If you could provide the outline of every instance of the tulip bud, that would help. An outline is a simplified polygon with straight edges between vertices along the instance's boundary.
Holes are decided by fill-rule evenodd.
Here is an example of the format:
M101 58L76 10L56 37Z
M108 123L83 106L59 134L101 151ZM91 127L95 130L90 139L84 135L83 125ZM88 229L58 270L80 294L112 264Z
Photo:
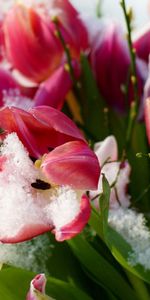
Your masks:
M36 276L35 277L31 282L29 292L28 292L26 300L52 300L52 298L51 298L45 294L45 292L46 278L44 274L40 274Z

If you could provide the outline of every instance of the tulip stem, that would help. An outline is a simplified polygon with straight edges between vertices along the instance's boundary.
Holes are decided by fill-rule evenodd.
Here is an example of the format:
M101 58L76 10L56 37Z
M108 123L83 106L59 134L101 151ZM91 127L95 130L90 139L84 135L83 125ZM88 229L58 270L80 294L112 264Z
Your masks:
M131 82L133 87L133 91L134 97L132 102L131 103L129 112L127 129L126 136L126 147L127 149L130 142L130 141L136 118L138 109L139 98L138 91L138 84L136 70L136 52L132 44L132 39L131 35L132 31L131 23L132 17L132 10L130 9L127 11L125 0L121 0L120 2L125 18L127 29L127 38L130 55L131 63Z
M66 44L62 34L59 27L59 21L56 16L55 18L54 16L53 21L56 27L56 31L55 33L56 35L59 39L62 45L66 55L68 64L67 66L66 64L66 68L68 65L68 71L70 74L72 80L74 84L76 84L76 80L74 75L74 71L72 65L72 61L70 51L69 45Z

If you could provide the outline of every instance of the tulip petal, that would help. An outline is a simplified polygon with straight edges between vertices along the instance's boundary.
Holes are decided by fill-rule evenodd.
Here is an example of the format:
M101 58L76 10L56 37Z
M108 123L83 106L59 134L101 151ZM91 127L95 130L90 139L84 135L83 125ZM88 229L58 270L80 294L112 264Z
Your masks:
M148 98L147 100L146 98L145 107L145 120L146 128L147 136L149 144L150 146L150 98Z
M131 170L131 168L128 162L129 161L126 161L122 163L118 161L118 153L117 144L116 140L114 136L109 136L103 141L95 144L95 152L101 164L101 173L104 174L108 182L111 187L110 202L110 206L111 208L115 208L121 205L123 207L128 207L130 204L130 197L127 193L127 186L129 182L129 178ZM93 199L94 197L94 202L96 207L99 208L99 199L98 195L102 193L103 192L102 181L102 176L99 177L98 189L94 191L90 191L90 198Z
M48 152L48 148L53 148L71 140L81 140L86 141L82 135L79 130L75 125L66 115L59 111L55 109L50 107L43 106L41 107L34 108L27 112L21 109L13 107L8 107L0 109L0 128L3 128L7 133L16 132L21 140L28 150L31 156L36 157L36 158Z
M97 187L100 170L99 164L96 156L92 150L84 143L79 141L72 141L74 142L69 142L56 148L47 155L45 156L41 165L42 171L51 183L62 185L68 185L74 188L85 190L83 189L94 189Z
M105 163L109 161L116 161L118 158L118 149L116 140L114 136L108 136L104 141L96 143L94 146L94 150L98 158L99 162L101 166Z
M34 106L45 105L47 105L53 107L57 109L61 109L64 103L66 95L72 87L73 86L73 82L72 82L70 73L65 69L65 65L62 65L55 71L51 77L41 84L34 98ZM79 68L78 69L76 65L76 68L74 68L75 73L75 77L79 77L80 73Z
M46 79L54 70L60 64L62 57L62 46L59 40L55 35L53 31L53 23L51 27L52 22L41 16L32 8L28 8L22 4L16 4L8 13L5 19L4 25L4 29L6 44L6 51L8 58L12 64L14 68L18 69L25 76L36 82L40 82Z
M82 21L78 12L75 8L71 3L70 1L66 0L52 0L50 6L55 13L56 10L56 15L59 19L63 26L66 31L65 33L64 29L62 33L66 43L67 44L69 45L71 52L71 56L75 58L80 58L80 55L81 51L84 51L88 49L89 45L88 37L88 33L84 24ZM61 27L60 25L60 29L61 31Z
M120 26L118 26L114 23L111 23L102 27L100 23L99 33L96 37L92 45L91 56L91 63L93 68L100 92L109 105L114 108L117 112L122 113L126 112L129 105L133 99L133 90L131 82L132 81L128 81L129 72L130 64L130 57L127 42L124 37L124 33L120 30ZM145 76L147 76L147 72L146 63L143 69L143 64L139 63L139 59L137 57L136 63L136 67L138 83L138 87L139 97L141 97L145 80ZM124 89L127 83L128 82L128 95L127 100ZM123 62L120 64L120 60ZM144 68L145 69L144 74L143 72Z
M61 66L55 71L51 77L41 84L34 98L34 106L44 105L48 105L55 108L60 109L61 109L64 103L66 95L71 88L72 87L72 83L69 72L64 69L64 66Z
M135 49L138 57L145 61L148 63L150 51L150 23L148 23L142 28L136 32L135 33L133 41L133 46Z

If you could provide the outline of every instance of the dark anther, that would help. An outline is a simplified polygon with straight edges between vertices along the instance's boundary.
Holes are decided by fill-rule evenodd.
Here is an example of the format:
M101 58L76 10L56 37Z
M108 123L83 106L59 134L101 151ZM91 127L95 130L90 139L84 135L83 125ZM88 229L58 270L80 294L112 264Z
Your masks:
M51 188L51 185L48 183L42 180L38 179L36 179L36 182L31 183L31 186L36 189L46 190Z

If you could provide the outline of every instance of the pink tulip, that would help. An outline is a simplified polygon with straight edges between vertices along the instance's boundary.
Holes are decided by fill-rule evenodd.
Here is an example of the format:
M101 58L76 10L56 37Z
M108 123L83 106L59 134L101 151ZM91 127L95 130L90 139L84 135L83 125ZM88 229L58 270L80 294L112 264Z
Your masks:
M139 58L143 59L144 61L148 63L149 59L150 49L150 22L139 31L135 33L133 45L136 50L136 52Z
M85 191L91 189L96 189L99 177L100 169L97 157L89 147L78 129L71 120L59 111L49 107L44 106L32 109L28 112L13 107L0 109L0 127L4 129L4 134L1 135L3 142L1 147L0 166L0 205L1 209L0 224L0 241L6 243L14 243L24 241L32 238L47 231L52 231L58 241L69 239L79 233L84 227L88 221L90 216L90 205L88 197L85 195ZM30 155L41 159L35 165L29 156ZM45 154L42 158L40 156Z
M27 112L21 109L13 107L8 108L8 107L0 109L0 127L4 129L6 133L16 132L23 143L28 150L30 155L37 158L46 153L48 153L49 149L52 149L65 143L71 141L79 140L85 142L85 140L78 128L75 125L66 115L59 111L53 108L45 106L41 106L32 109Z
M149 145L150 143L150 98L147 98L145 104L145 119L146 129Z
M38 274L38 276L37 274L33 280L32 280L30 284L30 288L26 298L26 300L41 300L39 299L47 300L51 300L53 299L49 297L45 294L46 278L44 274Z
M27 240L48 231L52 231L55 235L56 241L62 241L71 238L82 231L89 219L90 215L90 205L88 197L83 193L90 188L96 188L99 176L99 167L97 159L87 145L81 141L64 144L65 153L60 155L59 151L61 146L52 151L51 162L49 154L44 158L40 168L37 168L30 159L26 150L15 133L7 135L3 142L1 149L0 170L0 204L1 208L0 227L0 241L4 243L15 243ZM67 163L66 156L70 163L70 167ZM64 174L69 177L65 178ZM81 183L78 182L80 177ZM53 167L50 167L50 162Z
M36 82L40 82L44 80L57 68L61 61L63 51L61 43L55 35L54 28L54 24L47 19L42 16L32 8L28 8L20 4L16 4L8 13L6 18L4 22L4 31L5 37L6 51L8 58L12 64L13 67L17 69L27 77L32 80Z
M115 185L111 188L110 203L110 207L112 208L116 208L119 206L128 207L130 203L129 198L130 200L130 197L127 193L127 186L129 182L129 177L131 168L130 167L129 163L126 161L122 163L118 161L118 153L117 144L116 140L114 136L109 136L104 141L95 144L95 152L97 156L101 166L101 173L105 175L110 185L110 187L113 183ZM102 175L100 175L98 187L98 189L94 191L90 192L90 198L94 198L101 193L102 193ZM98 196L95 200L95 204L97 207L99 206L98 201Z
M129 95L126 99L126 95L124 93L124 87L127 83L129 74L130 64L130 59L128 47L127 42L124 36L119 27L116 24L112 23L106 26L102 26L92 45L91 57L91 61L92 65L100 92L109 105L119 112L124 112L129 105L130 102L133 101L133 92L130 80L129 84ZM137 69L139 92L139 97L141 96L143 89L143 85L147 75L147 69L144 63L143 63L137 59Z

